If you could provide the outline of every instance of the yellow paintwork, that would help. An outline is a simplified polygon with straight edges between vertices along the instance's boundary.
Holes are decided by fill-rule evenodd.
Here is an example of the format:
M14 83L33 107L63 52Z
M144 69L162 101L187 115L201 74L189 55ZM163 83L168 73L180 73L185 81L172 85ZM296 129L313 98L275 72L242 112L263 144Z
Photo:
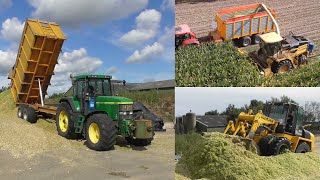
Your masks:
M17 58L14 66L11 70L8 78L11 79L11 84L10 88L16 104L23 103L35 104L40 102L38 82L37 82L40 77L43 94L45 95L52 75L60 53L63 43L66 38L60 28L56 23L27 19L22 35Z
M89 136L90 141L95 144L99 142L100 138L100 130L97 124L95 123L91 123L88 130Z
M59 115L59 127L62 132L66 132L68 129L68 123L69 123L67 114L66 113L64 110L62 110Z
M278 126L278 122L275 120L262 114L262 112L258 112L256 115L252 115L252 113L247 113L241 112L238 117L238 118L235 124L233 121L229 121L229 122L225 129L224 134L226 134L237 135L245 138L252 139L257 145L261 138L269 134L267 130L263 130L259 135L255 134L255 133L257 129L260 125L263 125L267 127L273 132L275 132L276 127ZM310 147L311 151L314 151L314 143L315 139L313 134L311 134L311 139L307 139L299 136L293 136L289 134L283 133L272 133L275 135L279 137L284 137L288 139L288 140L292 142L291 147L292 151L295 152L297 147L300 142L306 142Z
M273 43L282 41L283 39L280 35L275 32L271 32L264 34L260 35L260 39L265 42L268 43Z

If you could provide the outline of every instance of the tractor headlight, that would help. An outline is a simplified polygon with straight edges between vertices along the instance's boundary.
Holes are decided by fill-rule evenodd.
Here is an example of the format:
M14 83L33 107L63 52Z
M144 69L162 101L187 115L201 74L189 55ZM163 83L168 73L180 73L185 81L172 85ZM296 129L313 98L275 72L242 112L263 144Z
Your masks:
M120 105L119 107L119 111L120 119L132 119L133 117L133 108L132 104L128 104L130 105Z

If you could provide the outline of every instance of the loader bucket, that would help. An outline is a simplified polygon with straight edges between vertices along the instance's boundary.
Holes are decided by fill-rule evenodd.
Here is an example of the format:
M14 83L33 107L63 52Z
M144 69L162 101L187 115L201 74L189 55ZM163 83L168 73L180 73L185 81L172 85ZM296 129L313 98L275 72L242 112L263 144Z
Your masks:
M242 146L246 148L249 151L255 154L261 155L260 154L260 149L258 145L256 144L254 140L237 136L226 135L227 140L228 139L236 145Z

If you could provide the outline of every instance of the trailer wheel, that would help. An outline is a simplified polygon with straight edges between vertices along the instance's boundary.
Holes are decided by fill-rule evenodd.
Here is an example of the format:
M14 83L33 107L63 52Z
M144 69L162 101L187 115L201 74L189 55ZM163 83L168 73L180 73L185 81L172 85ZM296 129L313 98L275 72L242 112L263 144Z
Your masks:
M57 130L59 135L68 139L75 139L77 136L75 132L74 121L72 118L72 110L68 103L62 102L59 106L57 110L56 120L56 124Z
M310 150L310 146L305 142L301 142L303 143L299 143L299 145L297 147L295 152L298 153L304 153L312 151Z
M291 144L289 140L285 138L281 137L278 137L270 146L270 155L278 155L283 153L288 150L291 151Z
M127 142L136 146L145 146L150 145L153 139L154 138L146 139L135 139L130 137L126 137Z
M274 62L273 61L272 66L271 68L273 73L277 73L279 74L286 73L292 69L292 65L290 61L291 60L282 60L284 61L280 61L278 64L278 62Z
M253 44L259 44L261 41L260 34L256 34L252 36L253 42Z
M247 36L240 38L240 40L241 46L246 47L251 44L251 38L248 36Z
M23 105L19 105L17 112L17 117L19 118L23 118L23 109L26 107Z
M95 114L91 116L87 119L86 126L86 144L88 148L98 151L102 151L111 150L114 146L116 142L117 134L117 130L115 125L113 121L105 114Z
M23 119L31 123L36 123L38 118L38 116L36 112L33 108L26 106L22 108L22 115Z

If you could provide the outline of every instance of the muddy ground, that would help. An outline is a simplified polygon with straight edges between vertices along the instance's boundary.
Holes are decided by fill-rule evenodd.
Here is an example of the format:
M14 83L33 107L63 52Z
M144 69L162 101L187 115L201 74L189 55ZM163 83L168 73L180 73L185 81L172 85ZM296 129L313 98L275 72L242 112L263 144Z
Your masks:
M200 0L176 0L175 15L176 13L176 25L187 23L197 35L199 37L207 36L209 31L212 31L212 22L215 18L215 14L222 9L236 7L242 5L246 5L256 3L263 3L267 4L271 8L276 10L278 16L277 21L280 27L281 35L285 36L291 31L297 35L302 35L316 42L316 41L320 40L320 10L319 12L320 5L320 1L316 0L300 1L302 0L293 0L289 1L283 0L278 0L274 1L268 0L254 0L256 1L248 0L206 0L208 1Z
M1 111L0 116L0 177L8 179L76 179L173 179L174 175L174 131L171 124L166 124L167 132L160 132L156 133L155 138L151 145L146 147L129 146L124 139L119 136L114 150L102 152L93 151L87 148L84 140L68 140L58 135L56 129L54 121L49 119L45 120L41 119L35 124L31 124L15 117L14 111Z

